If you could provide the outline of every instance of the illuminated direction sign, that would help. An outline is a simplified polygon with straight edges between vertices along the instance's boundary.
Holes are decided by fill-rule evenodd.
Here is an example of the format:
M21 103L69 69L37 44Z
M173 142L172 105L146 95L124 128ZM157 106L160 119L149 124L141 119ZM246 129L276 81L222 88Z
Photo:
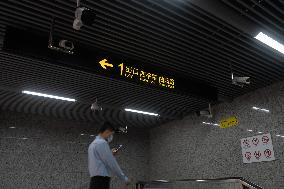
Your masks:
M137 80L141 82L156 86L158 86L170 89L174 89L175 87L175 80L172 78L167 77L162 75L159 75L155 73L148 72L142 69L137 68L132 66L130 66L124 63L120 63L120 64L114 67L114 65L110 63L109 63L107 59L102 59L99 63L101 67L102 68L106 70L111 69L119 69L119 75L130 80Z
M126 58L122 58L119 56L109 56L108 53L99 53L97 54L92 54L93 59L89 59L92 63L92 71L95 71L95 73L109 77L119 79L146 86L151 87L170 92L183 95L191 95L189 96L200 98L211 101L211 102L217 100L217 89L209 85L195 80L187 76L186 78L182 77L179 75L172 76L167 74L172 72L167 72L158 68L152 67L151 64L144 64L135 60ZM88 67L90 64L88 62ZM88 56L86 53L86 57Z
M73 54L69 56L63 53L52 51L45 46L47 40L48 42L48 36L41 32L29 29L19 29L11 27L7 27L6 30L3 51L15 53L29 57L35 58L39 58L39 60L46 60L50 63L81 70L91 73L101 75L105 77L123 80L155 88L169 92L173 92L177 94L184 95L213 102L217 100L217 96L218 92L216 88L211 86L208 84L191 78L190 73L184 73L184 76L180 73L173 73L171 69L159 67L152 67L154 66L153 62L145 63L146 60L135 60L128 57L121 57L121 54L117 54L114 52L105 52L100 49L95 49L92 47L86 46L82 44L75 44L76 48Z
M107 67L113 67L113 65L109 63L107 63L107 59L104 59L99 62L99 63L103 69L107 69Z

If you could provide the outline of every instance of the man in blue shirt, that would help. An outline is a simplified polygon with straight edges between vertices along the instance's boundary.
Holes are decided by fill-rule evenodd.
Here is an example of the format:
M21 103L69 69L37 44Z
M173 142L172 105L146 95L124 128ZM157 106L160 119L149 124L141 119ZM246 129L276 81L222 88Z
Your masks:
M117 151L110 149L109 144L112 140L114 132L114 129L111 124L107 123L103 123L105 124L99 129L99 133L95 140L89 145L88 152L88 164L89 172L91 179L90 185L90 189L109 189L110 183L110 178L112 173L114 174L128 185L130 182L128 178L124 174L120 168L114 156Z

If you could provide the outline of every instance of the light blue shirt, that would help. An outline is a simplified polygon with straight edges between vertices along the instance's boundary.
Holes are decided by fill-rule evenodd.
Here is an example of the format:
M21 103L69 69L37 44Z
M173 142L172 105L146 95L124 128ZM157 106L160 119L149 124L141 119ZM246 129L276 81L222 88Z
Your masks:
M88 152L88 163L89 173L91 177L96 176L104 176L111 177L111 173L115 174L117 177L124 181L127 181L128 179L124 174L118 164L114 156L113 155L111 150L106 140L99 136L97 136L95 140L89 145Z

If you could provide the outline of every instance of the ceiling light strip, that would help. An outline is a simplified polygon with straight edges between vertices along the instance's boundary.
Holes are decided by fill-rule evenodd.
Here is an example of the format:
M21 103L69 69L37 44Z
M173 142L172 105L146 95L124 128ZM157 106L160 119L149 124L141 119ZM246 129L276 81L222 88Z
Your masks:
M215 126L221 126L217 123L214 123L206 122L202 122L203 124Z
M284 53L284 45L273 39L267 35L261 32L256 36L254 38L256 39L267 45L276 50L282 53L283 55Z
M28 94L30 95L43 97L48 98L62 100L66 101L75 102L76 100L74 99L63 97L52 95L40 93L31 91L22 91L23 94Z
M253 106L252 109L259 111L261 111L269 113L271 111L267 109L266 109Z
M155 116L159 116L159 114L148 112L137 110L126 108L125 107L125 111L137 113L142 114Z

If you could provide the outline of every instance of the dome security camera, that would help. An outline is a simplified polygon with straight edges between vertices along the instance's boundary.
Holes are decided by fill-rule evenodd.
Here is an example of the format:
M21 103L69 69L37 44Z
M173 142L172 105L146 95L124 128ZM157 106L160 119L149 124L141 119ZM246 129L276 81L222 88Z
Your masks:
M70 41L66 40L62 39L64 40L60 40L59 43L59 47L60 47L67 50L72 51L74 48L74 44Z
M97 99L96 100L92 105L91 103L91 110L95 112L98 111L102 111L102 107L98 104Z

